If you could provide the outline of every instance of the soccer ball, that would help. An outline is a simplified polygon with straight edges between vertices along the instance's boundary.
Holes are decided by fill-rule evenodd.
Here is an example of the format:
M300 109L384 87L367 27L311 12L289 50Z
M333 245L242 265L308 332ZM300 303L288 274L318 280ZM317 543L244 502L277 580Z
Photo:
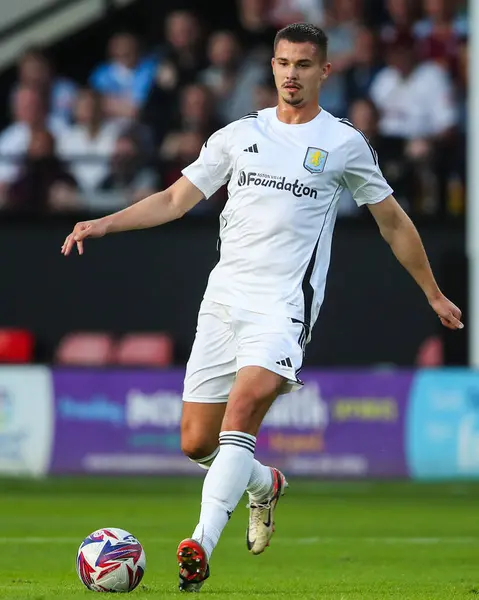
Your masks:
M146 557L141 544L135 537L126 531L118 528L104 528L91 533L81 544L78 551L76 567L78 575L83 584L90 590L100 592L129 592L136 588L142 579L146 568Z

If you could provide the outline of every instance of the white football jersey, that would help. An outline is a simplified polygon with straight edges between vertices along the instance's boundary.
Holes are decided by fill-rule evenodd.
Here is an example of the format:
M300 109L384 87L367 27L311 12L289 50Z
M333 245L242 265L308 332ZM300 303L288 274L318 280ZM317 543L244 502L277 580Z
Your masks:
M219 246L220 258L209 278L205 298L219 303L260 313L281 315L300 320L310 330L317 318L323 300L338 200L344 188L348 188L358 205L378 203L393 193L379 169L377 156L365 137L346 120L340 120L323 110L310 122L302 124L285 124L277 118L276 108L269 108L248 115L216 132L207 140L197 160L183 170L183 174L209 199L223 184L228 183L228 199L220 218Z

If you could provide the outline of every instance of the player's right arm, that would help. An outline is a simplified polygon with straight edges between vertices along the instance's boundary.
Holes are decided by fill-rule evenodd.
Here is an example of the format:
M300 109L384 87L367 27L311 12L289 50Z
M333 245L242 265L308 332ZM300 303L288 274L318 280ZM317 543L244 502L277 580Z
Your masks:
M197 160L183 170L184 175L166 190L151 195L131 206L120 211L95 220L77 223L72 232L66 238L61 250L63 255L68 255L76 244L79 254L83 254L83 241L88 238L98 238L110 233L116 233L131 230L151 228L180 218L204 198L209 198L229 179L231 170L231 162L226 142L231 126L227 126L212 135L204 145Z
M110 233L116 233L130 230L151 228L180 218L202 200L205 195L192 183L183 176L167 189L151 195L136 203L120 211L98 219L77 223L72 232L66 238L61 250L64 255L68 255L76 243L79 254L83 254L83 241L87 238L98 238Z

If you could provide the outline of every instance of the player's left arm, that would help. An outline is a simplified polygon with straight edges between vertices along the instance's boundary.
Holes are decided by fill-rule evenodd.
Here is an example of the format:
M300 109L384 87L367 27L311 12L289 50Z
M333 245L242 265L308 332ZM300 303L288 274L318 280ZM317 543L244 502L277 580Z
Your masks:
M425 250L419 234L414 224L392 195L382 201L367 206L378 224L382 236L390 246L397 259L416 281L423 291L427 298L429 303L440 319L442 324L450 329L462 329L463 325L460 319L462 315L461 310L448 299L441 291L435 279Z

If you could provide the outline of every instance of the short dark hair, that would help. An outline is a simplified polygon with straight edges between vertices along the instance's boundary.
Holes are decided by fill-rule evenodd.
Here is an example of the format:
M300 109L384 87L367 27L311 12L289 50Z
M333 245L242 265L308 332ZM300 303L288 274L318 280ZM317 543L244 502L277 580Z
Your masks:
M314 25L307 23L293 23L278 31L275 37L274 44L274 49L276 52L277 45L282 39L294 43L302 43L309 42L317 46L322 53L324 58L327 58L328 50L328 38L325 32L320 28Z

